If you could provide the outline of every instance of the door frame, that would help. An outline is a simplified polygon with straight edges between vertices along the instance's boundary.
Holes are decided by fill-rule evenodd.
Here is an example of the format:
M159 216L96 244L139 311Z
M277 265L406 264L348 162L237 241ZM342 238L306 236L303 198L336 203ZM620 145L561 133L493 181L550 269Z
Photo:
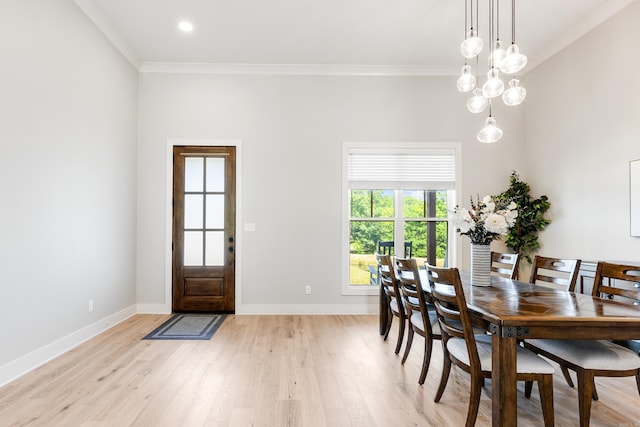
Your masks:
M232 146L236 148L236 207L235 236L236 240L235 249L235 314L241 313L242 279L241 275L242 255L242 235L240 228L242 213L242 184L241 180L242 174L242 141L229 139L184 139L172 138L167 140L165 159L166 163L165 204L165 293L164 304L166 313L171 313L172 309L172 244L173 238L172 234L173 212L173 146Z

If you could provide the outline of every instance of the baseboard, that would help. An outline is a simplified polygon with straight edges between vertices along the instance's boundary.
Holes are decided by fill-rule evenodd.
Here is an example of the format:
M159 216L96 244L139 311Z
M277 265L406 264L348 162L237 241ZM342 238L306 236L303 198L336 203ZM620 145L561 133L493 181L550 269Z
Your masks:
M171 305L163 304L137 304L136 307L137 307L136 312L138 314L168 314L172 313Z
M133 305L100 320L38 349L30 353L0 367L0 387L35 369L53 359L114 326L119 323L136 314L136 306Z
M335 314L350 315L379 314L379 304L242 304L236 308L236 315L246 315L251 314L256 315L260 314L267 315L271 314L288 315L337 315Z

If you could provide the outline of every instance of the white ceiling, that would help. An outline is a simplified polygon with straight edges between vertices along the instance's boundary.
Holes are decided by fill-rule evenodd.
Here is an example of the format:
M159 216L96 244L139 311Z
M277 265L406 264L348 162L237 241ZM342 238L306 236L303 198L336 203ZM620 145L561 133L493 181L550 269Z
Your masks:
M464 61L459 52L459 45L464 36L464 0L74 0L78 5L129 59L139 69L190 64L205 64L209 66L235 66L278 65L281 69L294 66L337 67L413 71L419 74L442 74L457 73ZM529 55L529 70L634 0L517 0L516 38L522 53ZM500 0L500 37L505 42L511 42L511 0ZM486 40L487 0L480 0L480 35ZM192 34L183 34L176 28L179 20L190 20L196 27Z

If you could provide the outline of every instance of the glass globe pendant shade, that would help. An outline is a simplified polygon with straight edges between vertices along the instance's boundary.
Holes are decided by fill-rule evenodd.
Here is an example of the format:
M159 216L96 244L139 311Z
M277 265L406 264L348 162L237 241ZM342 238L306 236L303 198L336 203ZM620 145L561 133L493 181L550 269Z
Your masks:
M482 95L482 91L478 88L473 90L473 95L467 102L467 107L470 112L476 114L481 112L485 110L489 102L487 98Z
M496 40L494 47L489 59L490 61L490 66L494 67L499 69L501 67L506 55L506 50L502 47L502 43L500 40Z
M471 73L471 67L468 65L464 65L462 68L462 73L457 82L457 87L459 92L467 92L471 91L475 88L476 84L476 79Z
M497 127L495 119L490 115L485 122L485 127L478 132L477 137L478 140L483 143L492 143L500 140L503 135L503 131Z
M513 74L517 73L525 67L527 63L527 57L519 52L519 47L516 43L510 45L506 52L506 56L502 63L500 68L502 72L509 74Z
M526 96L526 88L519 86L519 80L513 78L509 83L509 88L504 92L502 97L504 102L507 106L514 106L518 105L523 102Z
M465 40L461 44L460 48L462 55L466 58L472 58L478 55L482 51L483 47L483 42L481 38L477 36L477 32L472 29L467 34Z
M483 86L482 91L483 95L487 98L493 98L498 96L502 94L504 90L504 84L499 76L499 70L493 68L489 70L487 76L487 80Z

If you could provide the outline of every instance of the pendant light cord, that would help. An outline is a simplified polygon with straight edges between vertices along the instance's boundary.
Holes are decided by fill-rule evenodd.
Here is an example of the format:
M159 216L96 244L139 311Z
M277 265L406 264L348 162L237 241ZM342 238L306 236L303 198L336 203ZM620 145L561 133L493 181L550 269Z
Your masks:
M489 0L489 21L488 19L489 27L489 49L490 69L494 69L494 62L493 53L494 47L493 40L493 8L494 0Z
M465 12L464 31L464 35L463 39L466 39L467 34L468 20L468 2L465 0Z
M515 5L516 1L514 0L512 0L512 44L515 44Z
M478 0L476 0L476 31L478 31L479 27L479 15ZM472 22L473 20L473 6L472 9L471 16Z
M500 11L499 2L500 0L496 0L496 41L499 40L499 30L500 22L499 9Z

